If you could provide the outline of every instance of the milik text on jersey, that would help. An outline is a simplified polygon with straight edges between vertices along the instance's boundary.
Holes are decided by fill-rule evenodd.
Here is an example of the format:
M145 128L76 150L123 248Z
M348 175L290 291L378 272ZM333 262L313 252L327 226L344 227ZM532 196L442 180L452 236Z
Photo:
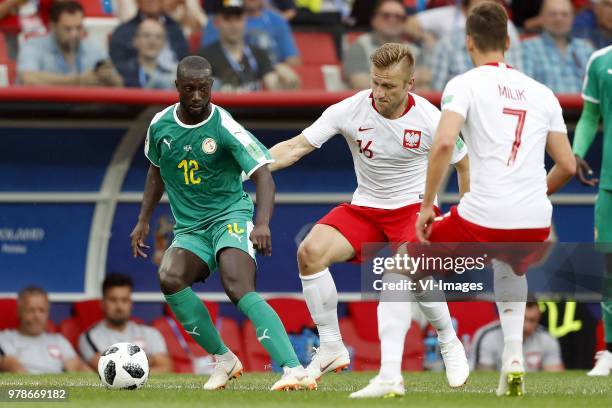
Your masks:
M515 89L505 86L498 84L498 89L499 95L507 99L515 101L519 101L528 102L524 94L525 91L522 89Z

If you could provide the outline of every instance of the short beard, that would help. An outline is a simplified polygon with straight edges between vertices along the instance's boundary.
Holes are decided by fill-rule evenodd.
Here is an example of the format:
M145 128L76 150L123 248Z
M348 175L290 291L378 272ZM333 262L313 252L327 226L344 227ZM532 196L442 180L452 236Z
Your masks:
M107 318L106 320L113 326L122 326L126 324L129 320L129 318L118 318L120 319Z

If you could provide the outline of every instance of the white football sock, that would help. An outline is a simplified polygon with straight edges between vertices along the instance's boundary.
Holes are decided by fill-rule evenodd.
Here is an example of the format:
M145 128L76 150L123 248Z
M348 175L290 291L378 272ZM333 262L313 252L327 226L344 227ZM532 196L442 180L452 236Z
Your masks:
M494 259L492 262L494 273L494 292L504 338L504 350L502 358L502 362L515 356L523 356L522 346L523 344L523 329L527 295L527 281L525 276L517 276L509 264Z
M327 351L333 352L342 350L343 345L338 320L337 310L338 296L334 281L328 268L322 271L312 275L299 275L302 283L304 297L313 320L317 327L320 337L321 349Z
M401 366L403 358L403 354L406 335L410 327L412 319L412 312L413 298L411 290L382 290L380 294L380 299L377 311L378 329L381 351L381 366L379 375L382 380L389 381L396 381L402 378L401 373ZM404 282L410 280L404 275L387 271L382 277L384 287L393 287L398 288Z
M452 322L444 292L436 285L436 289L419 291L415 291L415 298L421 311L432 326L437 331L439 343L447 343L453 340L457 337ZM428 277L423 280L431 279L435 279L432 277ZM416 282L418 286L420 288L420 283Z
M381 346L381 366L379 375L382 380L389 381L393 381L401 379L401 368L406 334L411 325L411 311L412 303L408 302L380 302L377 310L378 322L378 330Z

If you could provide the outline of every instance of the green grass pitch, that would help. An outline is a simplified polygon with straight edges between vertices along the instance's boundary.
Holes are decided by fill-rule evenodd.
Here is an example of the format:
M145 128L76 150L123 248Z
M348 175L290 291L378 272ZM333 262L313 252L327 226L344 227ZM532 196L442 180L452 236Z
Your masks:
M7 388L30 387L67 387L69 394L69 402L24 402L12 403L0 402L1 407L59 407L64 406L94 408L175 407L245 408L256 407L334 407L352 407L405 406L421 408L432 407L483 407L490 408L513 407L573 407L612 407L612 377L602 378L591 378L586 376L584 371L571 371L563 373L531 373L527 375L527 396L520 398L498 398L493 394L498 380L498 373L472 373L468 382L462 389L454 390L448 387L443 373L405 373L406 396L402 398L367 400L348 400L348 394L365 386L374 373L351 373L329 374L321 378L318 391L271 392L267 390L279 376L273 373L257 374L246 373L242 378L232 381L225 391L207 392L200 389L206 378L190 375L152 375L143 389L132 391L116 391L103 388L95 374L75 374L32 376L0 374L0 388L5 394ZM7 401L5 395L0 400Z

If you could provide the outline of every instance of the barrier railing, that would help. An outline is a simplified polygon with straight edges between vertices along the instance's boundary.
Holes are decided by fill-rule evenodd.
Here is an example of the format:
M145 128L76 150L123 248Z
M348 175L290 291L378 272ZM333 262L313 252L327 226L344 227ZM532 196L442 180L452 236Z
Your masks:
M121 104L128 105L168 105L177 101L177 93L173 91L147 90L121 88L49 87L12 86L0 89L0 102L89 103ZM328 106L354 94L356 91L336 92L314 91L286 91L282 92L224 93L213 93L213 99L216 104L229 107L276 107L291 108ZM558 94L558 98L563 108L569 110L578 110L582 108L582 100L579 94ZM440 104L441 94L437 92L418 93L436 105Z

